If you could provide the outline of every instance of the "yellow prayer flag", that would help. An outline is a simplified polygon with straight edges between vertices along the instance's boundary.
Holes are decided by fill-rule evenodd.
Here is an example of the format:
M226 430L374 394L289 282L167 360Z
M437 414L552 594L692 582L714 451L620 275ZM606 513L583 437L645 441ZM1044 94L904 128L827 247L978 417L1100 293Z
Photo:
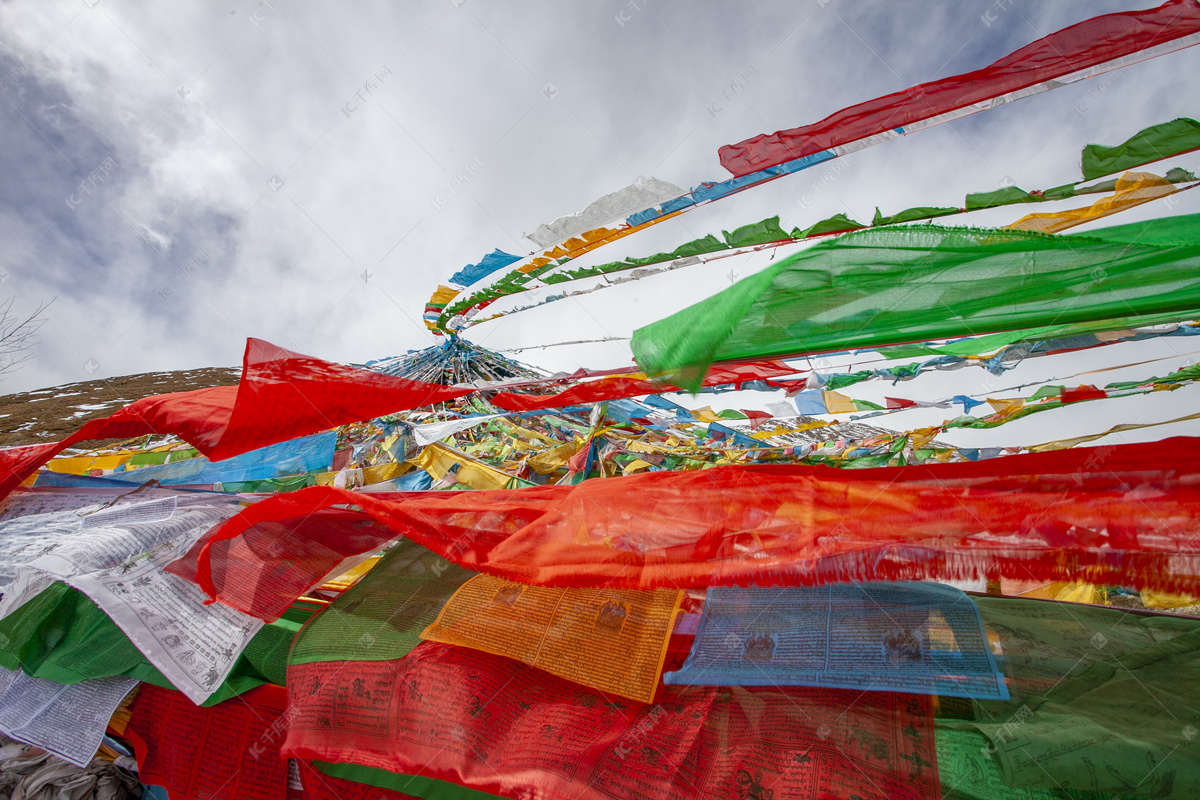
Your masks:
M341 574L325 582L318 588L344 592L352 586L364 575L372 569L382 556L372 556L361 563Z
M447 304L459 294L458 290L445 285L439 285L437 289L430 298L429 304L440 305Z
M471 458L465 454L440 443L432 443L424 448L412 462L429 472L437 480L443 479L453 466L457 464L458 468L456 475L458 483L480 490L491 489L505 489L513 476Z
M932 441L941 430L939 427L927 427L913 430L910 437L910 441L911 447L915 450L924 448L928 443Z
M57 458L50 460L47 464L47 469L54 472L78 475L87 475L91 469L105 470L113 469L127 461L132 457L133 453L122 453L91 456L84 456Z
M387 463L363 468L363 475L364 485L368 485L385 481L390 480L403 474L411 469L409 464L391 462Z
M623 467L623 473L627 475L646 470L652 465L650 463L640 459L636 459Z
M567 461L586 445L586 440L577 439L530 457L526 463L531 469L539 474L549 474L566 466Z
M1179 191L1172 183L1164 178L1148 173L1128 172L1116 181L1115 194L1103 198L1088 206L1059 212L1028 214L1006 228L1010 229L1051 233L1056 233L1087 222L1109 216L1123 210L1161 198Z
M832 414L847 413L852 413L858 410L852 398L835 391L823 390L822 394L826 409L826 413Z
M683 595L682 591L551 588L510 582L488 575L478 575L461 586L422 635L423 639L467 647L521 661L571 681L641 702L653 702L670 637Z
M987 403L999 414L1008 415L1022 408L1025 404L1025 400L1021 398L998 399L986 398Z

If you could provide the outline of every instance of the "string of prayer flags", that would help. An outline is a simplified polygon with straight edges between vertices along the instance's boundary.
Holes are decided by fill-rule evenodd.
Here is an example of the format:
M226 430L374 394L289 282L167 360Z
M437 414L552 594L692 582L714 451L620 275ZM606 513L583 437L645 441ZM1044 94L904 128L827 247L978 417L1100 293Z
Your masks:
M1169 181L1151 174L1128 172L1116 181L1116 194L1101 199L1086 207L1050 213L1034 213L1025 216L1010 225L1005 229L1035 231L1048 234L1055 233L1141 205L1182 191Z
M886 217L877 209L871 228L962 214L983 208L993 208L1016 204L1041 203L1085 195L1114 191L1114 195L1100 200L1085 209L1029 216L1028 220L1016 228L1040 230L1065 230L1082 222L1098 219L1176 192L1165 184L1191 183L1177 191L1189 190L1195 187L1196 175L1180 168L1171 168L1162 178L1144 173L1144 181L1128 184L1116 179L1091 185L1072 184L1027 192L1016 187L1006 187L988 192L967 194L963 208L914 207ZM661 272L701 263L699 259L690 256L734 248L710 235L681 246L671 253L663 252L647 257L628 257L621 261L554 272L541 276L541 283L548 285L632 270L628 278L614 278L581 291L549 295L530 305L521 306L480 318L470 313L464 324L473 325L568 297L589 293ZM751 248L787 244L818 236L843 233L867 227L839 213L805 228L794 228L784 239L772 235L757 243L746 243ZM541 287L526 283L507 287L503 294L513 294ZM766 220L745 228L758 228L771 221ZM1162 159L1173 154L1163 151ZM664 267L650 267L668 262Z
M1200 123L1191 119L1180 118L1143 129L1123 143L1113 146L1090 144L1083 149L1081 156L1081 168L1084 179L1088 180L1132 169L1168 157L1200 149Z
M1200 32L1200 11L1191 0L1173 0L1155 8L1097 16L1038 39L984 68L922 84L840 110L818 123L759 136L718 149L722 165L738 178L804 157L830 151L838 155L987 109L1012 99L1027 96L1196 43Z
M1049 236L1018 231L927 226L873 229L850 233L793 255L707 299L634 332L631 346L639 365L649 375L693 391L712 362L795 356L1050 325L1085 323L1111 328L1200 316L1200 279L1181 278L1200 262L1200 216L1190 215L1095 231L1085 235Z
M587 588L698 588L754 582L759 585L808 585L859 580L963 580L983 575L1055 580L1072 579L1181 592L1200 589L1199 451L1191 438L1182 437L1146 444L1125 444L1024 454L1002 459L841 470L809 465L721 466L695 471L651 471L570 485L464 493L366 494L318 486L264 499L204 535L192 549L181 572L211 596L259 614L241 590L278 566L263 555L276 540L299 548L307 531L277 525L280 521L304 519L318 511L352 522L376 521L378 528L363 525L352 548L364 553L401 535L464 567L525 584ZM296 586L328 574L332 559L292 567L312 569ZM286 592L258 597L267 611L291 600Z

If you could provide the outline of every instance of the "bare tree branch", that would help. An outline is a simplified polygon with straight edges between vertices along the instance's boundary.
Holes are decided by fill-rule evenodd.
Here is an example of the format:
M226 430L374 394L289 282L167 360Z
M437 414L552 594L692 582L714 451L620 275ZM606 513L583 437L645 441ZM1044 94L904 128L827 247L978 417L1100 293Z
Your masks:
M37 343L36 333L46 321L42 314L51 303L42 304L27 316L22 317L13 310L15 296L0 304L0 376L14 372L26 361L33 357L33 350Z

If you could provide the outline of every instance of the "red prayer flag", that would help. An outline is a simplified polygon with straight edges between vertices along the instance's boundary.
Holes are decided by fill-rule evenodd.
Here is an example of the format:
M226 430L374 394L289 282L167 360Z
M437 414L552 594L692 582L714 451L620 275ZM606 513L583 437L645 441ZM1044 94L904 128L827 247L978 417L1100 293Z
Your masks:
M1093 385L1083 385L1072 389L1062 389L1060 396L1061 400L1064 404L1099 399L1104 399L1109 395L1103 390L1099 389Z
M927 125L988 108L987 101L1112 62L1113 68L1140 60L1139 55L1151 48L1166 48L1178 41L1176 48L1196 43L1185 39L1200 32L1200 5L1194 0L1171 0L1156 8L1097 16L1043 37L982 69L929 82L842 109L818 123L759 136L719 148L721 165L738 177L814 153L845 146L853 142L899 130L898 135L921 123Z
M606 400L669 392L684 391L675 385L624 376L609 376L583 383L552 395L537 395L514 392L499 392L491 398L492 403L501 409L522 412L599 402ZM733 384L740 387L743 382L797 374L799 370L780 361L764 361L741 364L715 364L711 366L702 383L706 386Z
M133 743L142 783L165 786L173 800L285 800L288 764L279 751L285 735L286 692L280 687L266 685L206 709L195 706L183 693L144 683L130 707L130 719L125 732Z
M267 685L208 708L196 707L180 692L143 683L139 695L131 705L131 717L126 732L133 744L139 767L139 778L146 784L166 787L171 800L282 800L286 797L307 800L413 800L410 795L325 775L303 761L297 763L302 791L296 793L288 784L288 761L281 753L288 717L286 691L281 687Z
M1180 437L1147 444L1109 445L966 462L848 470L819 466L727 466L698 471L658 471L557 486L495 491L368 494L317 486L260 500L206 534L168 570L199 584L211 597L266 620L293 599L294 586L319 581L352 545L337 540L339 526L308 523L314 511L342 517L364 551L402 535L469 569L534 585L627 588L702 588L715 585L806 585L855 580L935 580L1006 577L1028 580L1077 580L1194 593L1200 590L1200 446L1196 438ZM305 552L306 556L287 567L299 576L276 586L272 552Z
M758 430L765 422L774 418L772 414L764 411L741 409L742 413L750 420L751 430Z
M805 799L858 796L867 800L922 800L940 797L930 704L928 696L790 687L662 687L654 705L611 697L512 660L469 649L425 641L402 660L309 663L289 666L289 731L283 752L299 758L353 763L408 774L418 773L508 797L570 797L582 800L666 800L678 797L783 797Z

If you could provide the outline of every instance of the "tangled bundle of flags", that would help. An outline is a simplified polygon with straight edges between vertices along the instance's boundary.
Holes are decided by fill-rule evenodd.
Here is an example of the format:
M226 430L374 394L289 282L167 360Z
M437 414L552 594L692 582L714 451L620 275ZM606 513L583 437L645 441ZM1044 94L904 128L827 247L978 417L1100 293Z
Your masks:
M1200 216L1178 216L1066 235L1060 231L1196 185L1181 166L1158 176L1131 170L1200 148L1200 123L1182 119L1151 127L1119 146L1084 149L1084 182L1033 193L1013 188L966 198L968 210L1113 192L1081 210L1026 215L1004 230L912 224L962 210L918 207L864 225L842 218L785 233L776 217L656 255L568 273L566 260L694 206L890 138L1200 41L1200 4L1174 0L1154 10L1102 16L1044 38L985 69L849 108L820 123L724 147L720 156L735 178L676 196L662 182L642 182L534 233L545 252L457 302L468 287L523 259L497 252L461 271L426 316L447 340L431 349L351 368L250 339L239 384L145 397L54 442L0 451L0 789L30 797L309 798L933 798L1200 797L1200 452L1193 437L1113 444L1110 434L1167 424L1130 421L1096 434L1001 448L960 447L944 440L957 430L999 427L1044 411L1184 389L1200 378L1197 365L1119 364L1139 377L1106 382L1103 369L932 400L908 398L902 384L934 371L986 370L995 388L1018 365L1145 340L1185 344L1200 330ZM637 368L550 376L461 339L475 312L504 295L663 263L676 270L712 253L778 246L826 237L703 302L634 332ZM733 391L774 393L766 409L717 410L684 399ZM948 411L942 424L900 431L878 425L917 406ZM851 396L882 380L891 385L882 403ZM853 352L858 368L842 369L812 358Z

